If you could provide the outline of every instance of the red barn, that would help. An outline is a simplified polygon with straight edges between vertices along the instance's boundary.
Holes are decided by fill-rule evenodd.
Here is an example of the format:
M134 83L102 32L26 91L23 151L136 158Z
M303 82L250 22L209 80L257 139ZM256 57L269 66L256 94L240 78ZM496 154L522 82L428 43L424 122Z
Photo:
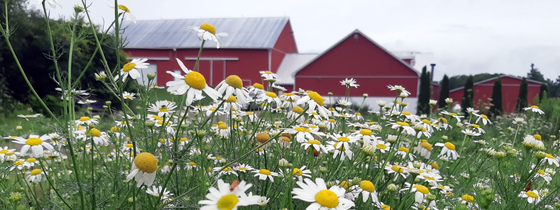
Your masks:
M351 91L352 103L360 105L364 92L370 95L366 103L374 106L376 100L383 100L389 103L395 98L395 92L388 90L387 85L402 85L412 94L404 101L409 104L409 112L416 108L419 73L410 66L415 64L415 53L407 53L399 58L357 30L351 33L333 46L320 54L300 54L297 49L289 19L284 17L269 18L222 18L159 20L144 20L134 23L125 21L123 35L126 39L125 52L132 58L147 58L151 66L143 72L144 78L138 81L143 85L148 72L157 73L157 85L162 86L174 78L165 71L181 72L175 58L182 60L189 69L194 67L201 43L196 33L186 29L191 26L199 26L205 22L214 25L218 33L225 32L229 35L222 38L223 46L218 50L214 42L206 42L200 59L199 70L205 77L209 85L214 86L230 75L239 75L246 86L262 82L259 71L270 71L279 75L277 83L291 91L299 89L314 90L325 96L331 91L335 100L344 97L345 89L339 82L346 78L355 78L360 87ZM334 103L334 100L326 103Z
M230 75L239 75L243 80L245 85L251 85L256 82L261 82L259 71L269 71L276 72L285 55L298 52L295 42L291 25L289 19L284 17L272 18L216 18L194 19L158 20L140 20L135 23L125 21L123 37L126 37L124 51L132 58L148 58L151 67L144 73L144 80L147 72L157 73L157 85L161 86L174 78L165 71L180 71L176 58L182 60L189 69L193 69L200 48L201 42L195 32L186 30L192 26L199 26L205 23L214 25L218 33L225 32L229 35L222 38L223 45L220 49L216 49L216 44L212 42L206 42L199 62L199 72L204 75L209 85L214 86ZM145 84L140 80L140 84Z
M522 78L507 75L503 75L499 77L495 77L477 82L473 84L474 98L474 108L481 110L487 110L490 106L490 100L492 96L494 82L497 78L501 78L502 88L502 100L504 113L510 113L514 112L516 107ZM527 99L529 104L532 105L535 97L538 95L542 83L534 80L527 79L528 91ZM452 98L454 102L460 104L462 100L464 89L464 87L460 87L452 90L450 90L450 98Z
M344 98L346 89L339 83L346 78L355 78L360 87L351 89L351 100L357 105L361 104L363 93L370 96L366 102L370 105L374 105L376 100L384 100L389 103L394 100L396 92L388 90L387 85L401 85L412 94L404 101L409 105L409 109L415 109L417 101L417 93L419 82L419 73L406 62L411 62L410 57L408 60L399 58L369 38L358 30L355 30L321 54L316 56L303 54L287 55L278 72L280 80L279 84L294 90L301 88L305 90L313 90L324 96L329 92L333 93L334 100Z

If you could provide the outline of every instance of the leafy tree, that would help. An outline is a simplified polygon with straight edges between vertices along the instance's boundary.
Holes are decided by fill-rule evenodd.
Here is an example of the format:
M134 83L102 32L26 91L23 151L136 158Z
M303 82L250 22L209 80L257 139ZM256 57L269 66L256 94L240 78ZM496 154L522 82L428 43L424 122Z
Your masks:
M518 96L516 108L515 110L518 112L521 112L524 107L528 107L528 102L527 98L528 90L528 86L526 78L524 77L520 85L519 95Z
M58 86L55 80L55 67L52 58L49 38L44 15L39 10L26 10L25 0L14 0L0 3L0 17L9 16L10 42L28 78L40 97L50 105L56 106L60 100L59 93L55 90ZM83 19L79 19L76 26L72 64L72 78L76 79L82 72L91 58L92 62L87 71L81 79L77 89L89 89L93 98L102 101L110 100L117 102L112 94L107 93L100 82L96 81L94 77L94 70L103 69L100 53L95 53L96 46L92 31ZM31 93L20 72L4 38L0 36L0 60L8 88L13 91L12 97L16 100L25 103L29 103L37 112L42 109L35 98ZM59 68L63 71L68 69L68 53L70 48L71 34L69 30L76 22L49 19L52 30L53 40L57 54ZM102 47L109 66L114 67L117 72L120 68L116 67L117 59L122 63L126 63L126 55L121 51L115 50L114 37L98 31L97 34L103 42ZM7 14L5 14L4 6L7 2L8 9Z
M463 87L464 87L465 84L469 75L458 75L454 76L451 76L449 79L449 89L452 90L456 88ZM498 73L494 74L483 73L479 74L472 75L473 77L473 81L476 82L483 80L488 79L495 77L502 76L503 74Z
M444 76L441 82L441 88L438 101L438 106L439 108L443 108L447 105L445 101L446 98L449 98L449 79L447 75L444 75Z
M464 88L463 96L461 106L462 106L462 110L465 114L466 116L466 109L469 107L473 107L474 95L474 90L473 79L474 77L472 75L467 78Z
M503 112L502 93L502 89L501 78L497 78L494 82L492 96L492 101L489 112L490 112L490 116L493 120L497 116L501 115Z
M429 107L430 93L430 76L428 72L427 73L427 68L425 65L422 70L421 76L420 79L420 89L418 98L417 113L420 114L428 114L430 106Z
M543 75L542 74L538 69L538 68L533 67L535 66L532 62L531 67L530 71L527 74L527 78L533 80L539 81L542 82L546 82Z
M539 94L539 98L538 102L540 103L542 100L544 95L548 92L548 88L546 84L547 83L543 83L542 85L541 83Z

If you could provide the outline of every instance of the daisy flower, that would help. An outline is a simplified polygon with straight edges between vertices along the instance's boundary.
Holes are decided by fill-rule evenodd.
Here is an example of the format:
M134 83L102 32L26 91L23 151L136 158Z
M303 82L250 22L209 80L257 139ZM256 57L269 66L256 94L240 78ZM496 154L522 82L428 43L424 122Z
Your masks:
M20 155L28 155L31 157L43 157L44 153L44 149L48 149L49 151L53 151L54 149L52 145L46 142L52 138L48 135L41 135L43 136L35 135L29 135L29 138L26 139L22 137L18 137L14 139L13 143L19 144L23 145L20 151Z
M124 20L130 20L136 23L136 18L131 12L129 8L124 5L119 4L117 6L120 11L123 11L118 15L123 15ZM112 4L111 6L113 6Z
M405 183L405 189L410 189L410 192L414 192L415 194L415 203L422 203L427 195L430 194L429 190L426 186L418 184L415 184L410 187L412 185L408 183Z
M400 166L401 165L396 164L394 165L387 165L385 166L385 170L387 170L388 174L395 174L394 180L392 181L396 181L397 180L399 176L401 176L405 179L408 177L409 173L405 168Z
M133 177L137 183L137 187L143 186L141 185L144 184L148 187L152 185L154 181L156 176L156 172L158 165L158 159L151 153L144 152L137 155L134 159L130 173L126 176L126 181L130 181Z
M148 110L148 111L158 113L158 116L162 117L165 115L169 116L171 114L175 112L175 110L174 110L177 106L175 102L171 102L166 100L160 100L162 101L157 101L153 104L151 104L149 109Z
M287 117L292 121L297 119L298 124L299 123L303 123L305 120L305 116L299 117L305 111L299 106L295 106L291 109L292 110L288 112Z
M290 170L291 172L291 173L294 178L298 178L298 179L300 182L303 181L304 178L311 178L311 173L312 173L310 169L306 169L306 167L305 165L300 168L294 168L292 169L293 170L287 169L287 174L290 174Z
M345 78L344 80L340 81L340 82L342 86L346 86L347 89L350 89L351 87L358 88L359 84L357 84L355 79L353 78Z
M158 197L160 197L160 192L162 192L161 199L164 202L170 201L171 200L171 196L173 196L173 193L170 193L167 189L163 189L163 192L162 190L162 186L155 186L155 185L151 187L153 188L147 188L146 193L153 196Z
M278 107L281 103L281 102L279 98L278 98L276 93L270 92L266 92L265 97L264 95L264 100L265 102L270 104L274 102Z
M328 152L325 146L321 144L321 142L317 140L309 140L309 141L302 143L302 147L303 145L305 150L307 150L311 145L315 150L316 151L321 151L325 153L327 153Z
M418 153L418 154L426 159L429 159L431 155L431 152L433 149L432 145L426 140L425 139L418 142L418 145L414 148L414 152Z
M321 178L316 178L314 183L311 179L305 179L304 182L300 181L296 182L299 188L295 188L291 193L294 194L293 198L296 199L311 203L313 203L306 208L307 210L330 209L335 209L340 210L353 208L354 204L351 200L344 198L345 189L337 185L333 185L332 187L328 189L323 179Z
M135 98L135 93L132 93L125 91L123 93L123 98L126 100L134 100Z
M29 172L28 171L27 181L33 183L37 183L41 182L42 178L43 171L40 169L34 169Z
M521 191L519 195L517 196L523 198L527 198L528 203L536 203L540 202L541 198L539 194L538 190L531 190L527 191Z
M187 28L187 30L191 30L197 32L199 40L203 41L207 40L211 40L215 42L217 45L218 50L222 45L222 40L221 42L220 36L226 36L229 34L225 33L216 33L216 30L214 26L210 24L206 23L205 23L198 27L192 26Z
M546 155L542 160L543 163L547 163L549 165L555 165L556 167L560 167L558 160L554 158L554 156L550 154L546 154Z
M306 140L315 140L315 136L322 136L326 135L318 130L320 129L316 126L308 125L304 125L300 126L295 126L295 127L284 130L285 133L291 134L295 134L295 140L301 143L306 142Z
M397 129L402 128L401 132L405 134L412 135L410 136L415 136L416 134L416 132L414 128L410 126L407 122L402 122L398 121L400 122L390 123L392 129Z
M386 86L392 91L396 91L397 93L397 95L402 96L404 94L405 96L409 96L410 94L410 92L406 90L403 86L399 85L394 85L396 86L390 85Z
M267 81L271 81L273 82L277 80L278 75L270 71L261 71L259 72L261 76L261 78L262 78Z
M235 75L230 75L224 80L219 83L216 87L217 92L222 96L222 98L226 99L233 95L236 96L237 99L240 104L244 104L247 103L247 99L250 98L250 97L246 91L243 87L243 83L241 78L239 76Z
M218 99L219 95L217 91L209 87L206 83L204 76L198 72L189 70L179 59L176 59L180 67L186 75L185 76L169 71L166 72L171 75L178 80L166 82L166 85L170 87L168 87L168 92L179 95L187 94L186 101L186 105L191 105L194 100L199 100L203 98L202 95L203 92L207 94L211 98L214 100Z
M102 132L95 128L91 128L88 132L87 134L91 137L96 145L100 145L107 146L110 144L110 139L109 135L105 132Z
M534 105L533 106L522 108L526 111L530 111L541 114L542 116L544 113L538 106Z
M438 158L442 158L446 160L448 160L451 158L452 160L456 160L458 155L458 154L455 149L455 145L449 142L445 142L447 143L436 143L435 146L442 147L442 149L439 155L438 154Z
M248 190L253 184L248 184L244 181L236 181L230 185L229 183L225 183L223 180L219 179L217 182L217 188L213 187L209 188L209 192L206 196L207 200L202 200L197 203L203 206L199 209L204 210L208 210L223 209L234 210L241 206L257 205L261 196L246 195L244 191Z
M476 132L470 129L467 129L463 130L460 132L468 136L479 136L482 134L477 132Z
M326 119L328 118L329 114L329 113L328 109L323 106L324 100L324 98L316 92L312 91L308 91L310 92L305 96L299 99L296 103L297 105L305 103L307 103L308 107L309 107L307 111L309 113L316 111L322 116Z
M256 168L253 172L255 177L259 177L260 180L264 180L268 179L272 182L274 182L274 177L279 175L275 172L271 172L270 170L264 169L256 170Z
M121 70L120 74L114 77L115 80L119 79L119 76L121 79L124 83L129 75L132 79L136 79L140 77L142 75L141 74L138 69L143 69L148 68L149 64L150 63L146 63L147 59L143 58L144 59L134 59L130 62L125 64Z
M377 193L375 190L375 186L374 185L371 181L366 180L362 180L359 185L357 185L353 191L350 193L357 194L361 193L362 195L362 200L364 203L368 201L370 197L371 197L373 204L378 204L379 202L378 198Z
M475 122L475 123L479 123L477 122L482 121L483 125L492 124L492 123L488 118L486 115L482 114L480 114Z
M98 124L98 120L94 118L93 120L92 118L85 116L80 117L78 120L75 120L75 124L78 125L85 125L94 124Z
M3 162L10 159L10 154L15 154L15 149L9 149L6 145L4 148L0 147L0 163L4 163Z

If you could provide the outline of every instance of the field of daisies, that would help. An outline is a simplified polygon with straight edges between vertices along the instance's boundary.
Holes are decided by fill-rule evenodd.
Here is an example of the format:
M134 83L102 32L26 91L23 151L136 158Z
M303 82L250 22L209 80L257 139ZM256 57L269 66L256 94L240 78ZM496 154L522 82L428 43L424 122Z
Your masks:
M262 82L243 88L242 77L230 75L216 87L207 86L205 77L197 71L197 66L186 66L178 59L176 65L182 69L181 74L168 71L176 80L167 82L165 87L154 86L154 75L148 75L149 85L134 93L124 92L124 84L141 77L141 72L150 65L146 59L133 59L128 63L94 72L88 71L113 94L118 97L121 108L107 101L101 110L89 108L85 111L78 108L77 98L87 98L88 90L74 90L75 79L71 78L57 80L64 105L63 115L20 115L34 126L19 127L0 144L0 209L226 209L541 209L560 209L560 179L558 174L560 142L543 117L545 113L537 106L526 107L523 112L489 119L482 110L468 108L466 113L453 111L449 108L436 109L433 101L431 114L415 115L403 100L411 94L399 84L387 86L395 95L395 99L365 106L345 100L334 101L311 90L284 91L274 84L277 75L271 72L261 72ZM206 42L216 42L219 48L225 35L209 23L184 29L186 33L196 33L201 41L201 50ZM123 5L114 4L116 24L131 12ZM332 87L346 89L359 88L359 81L349 78ZM88 5L84 2L75 8L76 16L82 15L89 19ZM152 98L161 87L169 94L170 98ZM41 1L44 10L56 5L56 0ZM251 112L242 108L246 104L257 109ZM2 36L9 36L3 25ZM95 101L82 100L87 106ZM449 98L447 108L454 103Z

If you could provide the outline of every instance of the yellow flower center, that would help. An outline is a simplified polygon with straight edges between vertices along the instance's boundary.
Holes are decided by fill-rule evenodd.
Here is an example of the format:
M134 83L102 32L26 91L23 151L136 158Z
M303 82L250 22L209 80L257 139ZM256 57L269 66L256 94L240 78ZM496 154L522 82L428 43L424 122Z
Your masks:
M402 151L406 153L409 153L409 149L405 147L401 147L397 150L400 151Z
M266 95L272 98L276 98L277 96L278 95L272 92L267 92Z
M392 208L388 205L382 205L381 208L381 210L392 210Z
M14 166L18 166L23 164L25 162L21 160L19 160L14 162Z
M300 114L302 114L304 110L299 106L295 106L292 110L294 112Z
M34 158L30 158L26 159L26 162L34 162L37 160Z
M346 137L338 137L337 139L342 142L348 142L350 139Z
M539 107L535 105L534 105L532 106L531 107L531 108L538 109L539 109Z
M133 146L133 144L131 143L129 143L127 144L126 145L127 148L132 148Z
M118 7L119 9L125 12L130 13L130 10L124 5L119 4Z
M217 203L217 208L220 210L231 210L235 208L239 200L238 199L234 194L228 194L219 199Z
M120 132L120 128L116 126L113 126L111 129L111 131L116 132Z
M546 173L542 170L540 169L536 172L539 174L543 175Z
M321 145L321 142L317 140L310 140L306 143L311 144Z
M472 126L476 128L480 128L480 126L476 124L472 124Z
M320 190L315 196L315 198L316 202L320 204L321 206L330 208L334 208L338 206L339 202L338 196L332 191L330 190Z
M439 123L440 122L442 122L446 124L449 122L444 118L438 118Z
M243 84L241 78L239 76L235 75L229 75L225 80L225 81L228 85L233 87L237 89L241 89L243 88Z
M4 149L2 150L0 150L0 154L5 154L9 151L5 149Z
M423 141L420 145L422 147L428 150L428 151L432 151L432 148L433 150L431 143L430 145L427 141Z
M471 203L474 203L474 197L470 195L466 194L461 197L464 201Z
M415 187L419 193L420 192L424 194L429 194L429 189L426 187L422 185L414 185L414 189Z
M384 144L377 144L377 146L376 144L377 148L381 149L385 149L388 147Z
M200 90L204 89L206 86L206 81L203 75L198 72L192 71L185 76L184 80L186 84L193 88Z
M368 129L361 129L360 134L365 135L373 135L373 134L372 130Z
M302 170L298 168L294 168L293 171L293 175L298 176L302 176L303 172Z
M444 146L451 150L455 150L455 145L449 142L447 142L443 145L446 145Z
M213 25L206 23L205 23L201 25L200 28L201 29L206 30L204 31L210 32L210 33L215 35L216 31L215 27Z
M300 132L310 132L310 129L302 127L297 127L293 129L297 131Z
M194 162L189 162L189 165L191 166L195 166L198 165Z
M142 152L135 157L134 162L135 166L140 170L146 173L151 173L155 172L158 166L158 160L153 154L145 152Z
M224 123L220 123L218 126L219 129L226 129L229 127Z
M488 118L486 115L482 114L481 113L481 117L485 119L489 119Z
M409 126L409 124L405 122L397 122L395 123L401 126Z
M41 173L43 171L40 169L33 169L30 173L30 175L37 175Z
M411 113L409 112L401 112L402 115L411 115Z
M29 138L26 140L26 144L29 145L33 146L40 145L42 142L42 140L38 138Z
M403 173L404 171L404 169L399 166L401 165L393 165L391 168L392 170L398 173Z
M258 133L256 136L257 141L261 143L263 143L269 140L270 140L270 135L266 133Z
M128 63L123 66L123 70L124 72L128 72L133 69L134 69L136 64L134 63L130 62Z
M237 100L235 96L231 95L231 97L230 95L226 101L227 102L232 103L237 102Z
M542 139L541 135L537 134L533 135L534 138L538 140L542 140Z
M538 198L538 194L534 193L536 192L531 191L527 191L526 194L527 196L533 198L537 199Z
M353 114L356 114L354 115L361 116L361 113L357 112Z
M335 123L337 121L334 119L329 119L328 121L332 123Z
M546 154L546 158L553 159L555 158L550 154Z
M361 188L366 191L371 193L375 191L375 187L374 184L370 181L365 180L360 182L360 188Z
M269 170L265 169L260 169L259 172L261 174L267 175L271 175L271 172Z
M435 162L432 162L430 165L435 169L439 169L439 165Z
M92 136L97 137L101 136L101 132L97 129L96 128L92 128L91 130L90 128L89 134Z
M322 106L324 101L323 97L321 96L316 92L310 92L308 96L318 104Z
M90 120L90 118L86 116L83 116L82 118L81 116L79 120L83 122L86 121Z
M425 119L422 120L423 123L431 125L431 122L429 120Z
M159 108L159 112L167 112L168 110L168 108L166 107L162 107L164 108Z
M253 86L255 88L263 90L264 88L264 86L262 84L258 83L254 83Z

